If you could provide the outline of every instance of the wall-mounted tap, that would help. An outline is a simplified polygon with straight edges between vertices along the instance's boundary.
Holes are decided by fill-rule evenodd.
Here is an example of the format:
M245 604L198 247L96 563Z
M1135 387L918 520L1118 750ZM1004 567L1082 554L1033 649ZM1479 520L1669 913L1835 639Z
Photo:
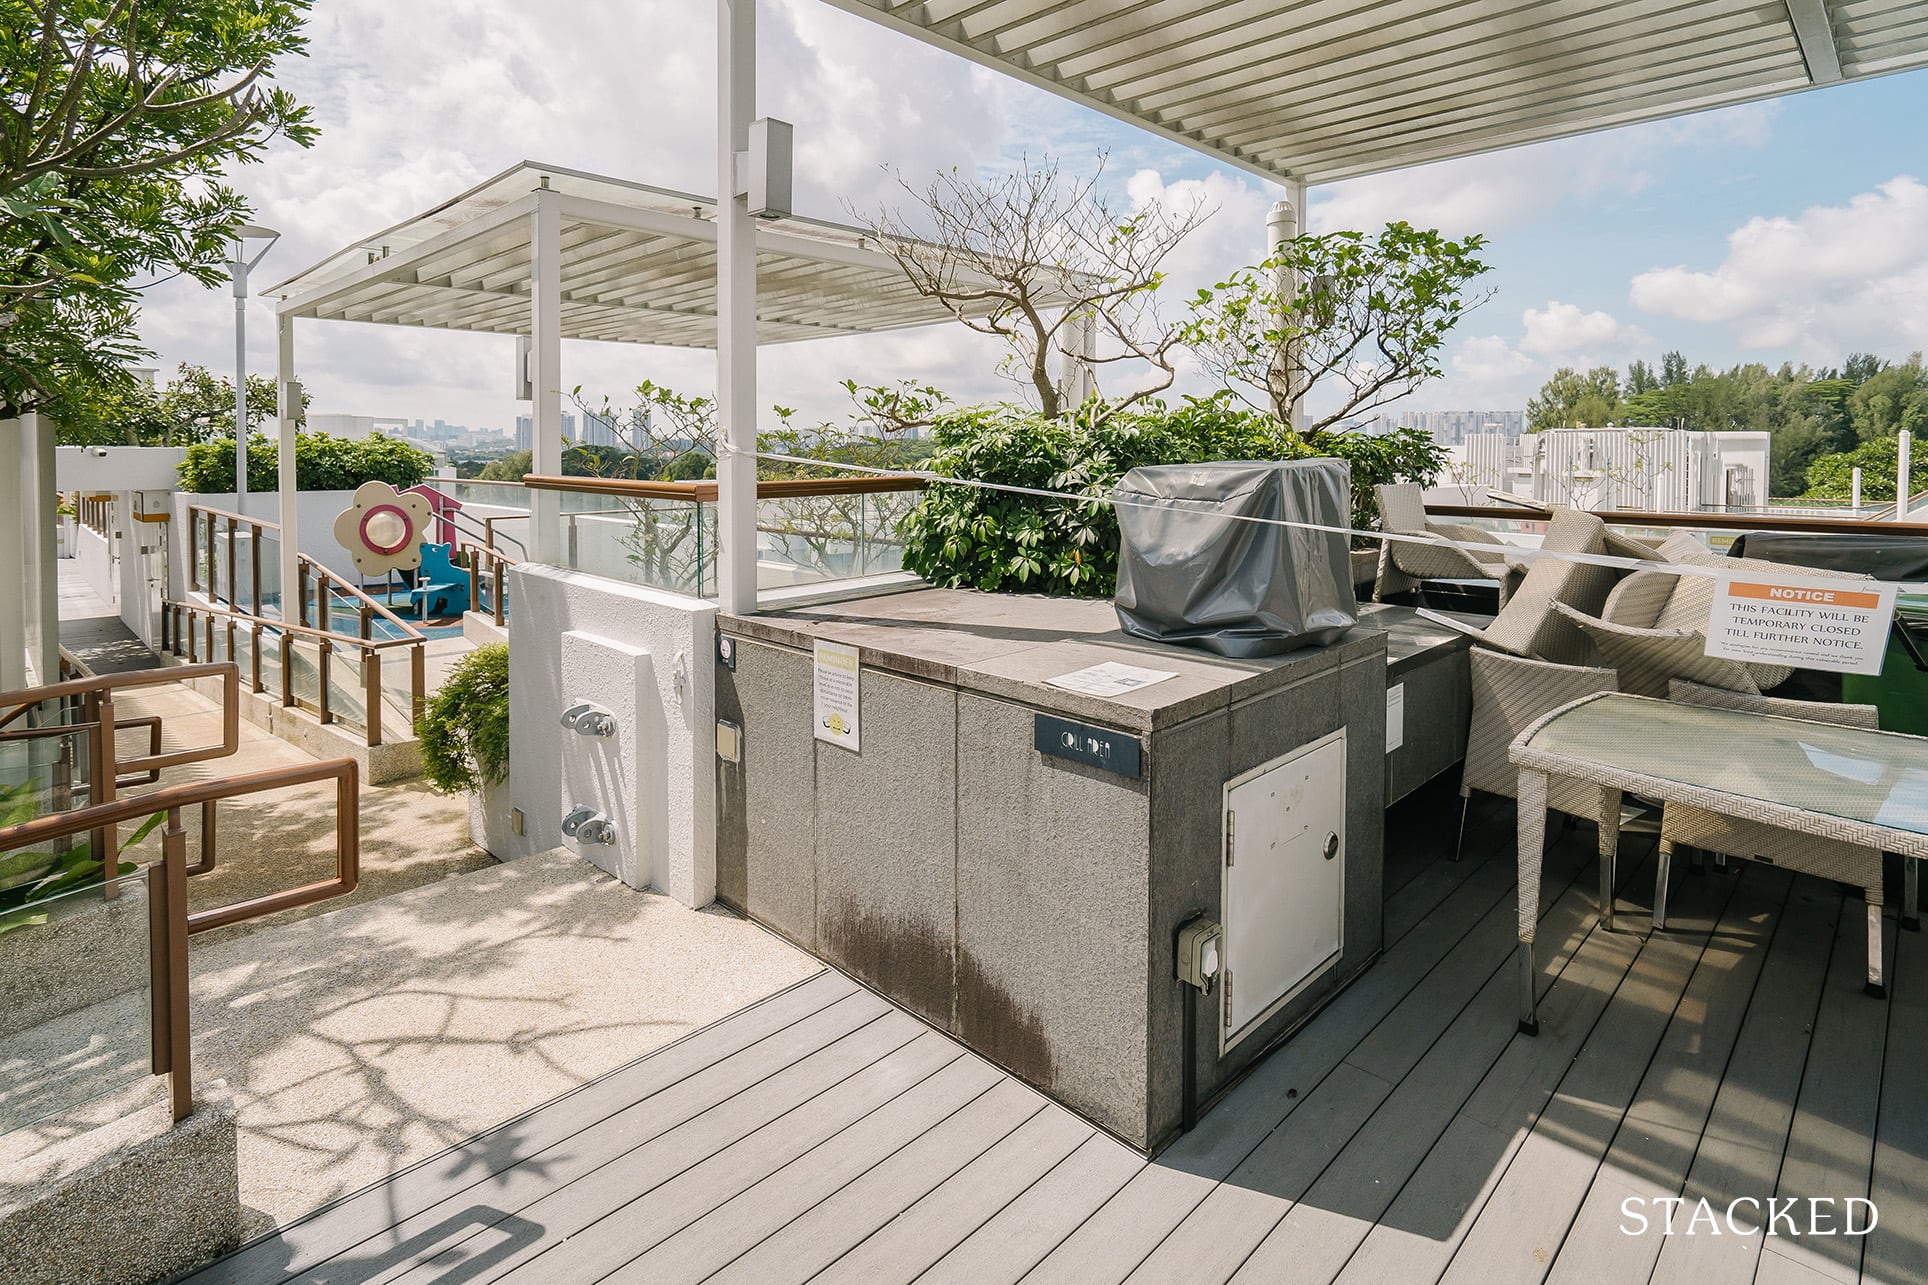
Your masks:
M582 735L607 738L615 735L616 725L613 715L587 702L573 705L562 714L560 723Z
M582 826L599 815L593 807L586 805L576 805L562 821L561 829L565 837L576 838Z
M605 818L597 817L582 823L575 836L579 844L613 846L616 840L613 824Z

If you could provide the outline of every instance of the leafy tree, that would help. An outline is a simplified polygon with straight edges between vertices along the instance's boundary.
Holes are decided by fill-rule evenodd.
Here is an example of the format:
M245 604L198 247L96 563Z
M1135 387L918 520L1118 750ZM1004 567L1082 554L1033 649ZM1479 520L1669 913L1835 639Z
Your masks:
M1154 397L1176 378L1179 328L1160 319L1155 303L1166 257L1212 210L1170 211L1155 203L1132 213L1116 210L1098 189L1103 169L1087 177L1067 177L1049 157L1002 178L983 178L954 169L941 172L922 190L897 180L914 202L909 211L884 209L864 220L919 294L938 300L967 328L1002 339L1011 353L1004 369L1047 419L1079 413L1104 415ZM1083 412L1076 390L1110 364L1150 366L1151 383L1101 402L1097 412ZM1052 374L1053 352L1065 352L1062 382ZM1084 345L1077 334L1086 325L1095 332L1093 345Z
M1924 370L1922 353L1916 352L1904 363L1885 367L1862 380L1847 399L1847 412L1855 434L1863 442L1892 437L1904 429L1918 434L1928 428L1928 370Z
M1441 373L1440 358L1445 338L1467 311L1485 301L1490 291L1468 296L1467 286L1490 267L1477 257L1486 240L1476 234L1456 243L1436 232L1393 221L1374 236L1351 231L1296 237L1260 264L1198 293L1182 335L1203 366L1237 395L1286 422L1311 389L1324 381L1340 387L1338 406L1306 429L1315 445L1326 430L1401 397ZM1300 283L1284 303L1285 282Z
M1849 500L1853 498L1852 479L1853 469L1862 469L1862 498L1864 502L1886 502L1896 499L1898 466L1898 438L1888 437L1867 442L1849 451L1823 455L1813 461L1806 471L1807 490L1802 498L1813 499Z
M190 445L220 435L232 440L234 400L233 380L215 375L200 365L183 363L172 383L156 388L140 380L75 384L65 404L59 427L63 444L159 446ZM261 433L276 417L277 391L272 377L248 376L248 424L251 435ZM305 391L296 423L303 423L310 397Z
M531 471L533 466L532 451L525 450L512 453L485 465L477 476L481 481L519 481Z
M1567 367L1560 368L1527 405L1528 431L1589 426L1604 426L1611 420L1619 400L1618 374L1610 367L1600 366L1583 373Z
M186 275L211 286L225 279L233 232L248 216L247 204L220 179L227 164L257 161L277 135L306 147L316 136L306 108L271 83L276 62L304 51L305 0L0 0L0 277L0 416L35 406L61 419L126 394L134 381L128 365L146 354L135 339L135 302L147 279Z

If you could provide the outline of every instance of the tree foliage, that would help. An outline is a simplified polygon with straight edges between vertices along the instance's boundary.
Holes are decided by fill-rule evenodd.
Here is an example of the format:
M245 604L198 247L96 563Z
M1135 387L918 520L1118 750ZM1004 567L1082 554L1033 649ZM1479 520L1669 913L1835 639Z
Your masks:
M1224 396L1186 400L1174 409L1155 402L1111 415L1078 414L1057 419L1007 405L963 409L939 418L929 470L942 476L1093 497L1088 501L1056 499L934 481L905 524L904 565L940 586L1101 597L1115 589L1119 539L1115 512L1105 500L1128 469L1145 465L1233 460L1293 459L1336 454L1352 465L1354 526L1372 526L1378 519L1371 488L1375 483L1409 480L1430 483L1444 467L1445 454L1427 434L1408 429L1386 434L1325 432L1316 446L1267 412L1245 407Z
M225 279L233 232L249 215L245 201L221 180L226 165L256 161L278 135L306 147L316 136L306 108L271 83L276 63L305 51L302 26L310 0L0 0L0 321L0 415L34 406L62 419L70 401L104 397L133 383L128 365L145 354L135 339L135 301L148 279L185 275L210 285Z
M1861 497L1864 503L1884 503L1896 499L1898 475L1898 437L1883 437L1866 442L1849 451L1825 454L1818 457L1807 467L1805 498L1847 501L1853 500L1853 473L1858 467L1863 473Z
M1375 235L1346 231L1296 237L1263 262L1198 293L1181 334L1204 367L1233 391L1285 422L1317 384L1338 389L1336 406L1307 428L1314 440L1325 430L1405 396L1439 373L1444 340L1465 313L1486 300L1491 292L1468 294L1468 287L1490 267L1477 256L1486 243L1478 234L1456 242L1435 231L1393 221Z
M297 490L352 490L368 480L380 480L403 490L425 481L434 465L434 456L402 440L379 435L351 440L318 433L296 435ZM180 490L192 493L229 493L235 491L235 444L232 436L199 442L189 448L179 470ZM248 449L248 476L250 492L269 492L278 488L278 445L260 436L251 439Z
M72 385L58 424L63 445L98 445L169 446L192 445L221 435L233 441L234 385L230 378L215 375L200 365L183 363L170 383L156 387L137 379L126 384L88 383ZM268 376L248 376L248 427L251 434L263 431L278 415L276 382ZM309 396L304 389L297 425L304 422Z

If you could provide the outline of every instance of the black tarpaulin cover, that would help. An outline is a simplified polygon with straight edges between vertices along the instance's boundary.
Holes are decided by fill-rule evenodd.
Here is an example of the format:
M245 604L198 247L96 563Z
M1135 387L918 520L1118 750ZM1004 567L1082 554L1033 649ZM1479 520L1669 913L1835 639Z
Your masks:
M1115 605L1123 631L1136 637L1195 646L1232 657L1260 657L1339 640L1357 621L1346 535L1237 520L1241 517L1310 523L1341 530L1349 525L1349 468L1343 460L1323 458L1284 462L1265 461L1151 466L1130 470L1114 489L1121 540Z

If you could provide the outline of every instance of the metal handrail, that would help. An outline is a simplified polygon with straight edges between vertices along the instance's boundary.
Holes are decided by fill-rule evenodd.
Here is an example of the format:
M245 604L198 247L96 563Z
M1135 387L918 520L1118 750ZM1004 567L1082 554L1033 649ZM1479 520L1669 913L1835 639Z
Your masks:
M718 497L717 481L649 481L632 479L537 475L526 476L523 483L531 489L617 496L626 498L672 500L696 503L715 503ZM870 476L862 477L761 479L757 483L758 499L798 498L923 490L929 485L926 478L907 476Z
M0 852L84 832L109 830L137 817L165 813L161 857L143 870L149 890L151 1072L168 1075L172 1116L177 1123L193 1113L189 1003L188 939L191 935L351 893L359 882L359 772L354 759L342 758L313 763L273 768L215 781L190 783L0 829ZM186 878L197 870L187 863L182 810L195 805L203 809L205 847L219 801L293 786L333 780L336 787L336 871L334 877L191 914L187 909Z
M1611 510L1587 510L1609 525L1710 530L1751 530L1794 533L1818 532L1928 537L1928 524L1812 517L1770 517L1765 515L1710 512L1655 512ZM1426 511L1430 516L1488 518L1513 521L1544 519L1542 514L1495 506L1426 504Z
M228 655L235 655L235 627L244 625L251 638L249 682L251 692L261 694L268 690L262 676L261 645L264 635L278 635L281 672L279 703L284 709L299 706L292 673L293 645L298 636L316 642L318 674L316 713L323 725L338 721L329 699L329 659L337 649L360 651L363 674L366 745L383 745L383 705L385 696L380 677L383 654L406 648L410 669L409 727L413 727L426 703L426 638L411 629L408 637L388 639L359 638L324 629L253 614L216 602L197 603L168 600L162 605L162 650L199 661L201 646L211 655L215 653L215 620L225 619ZM205 617L205 630L195 628L195 616Z

